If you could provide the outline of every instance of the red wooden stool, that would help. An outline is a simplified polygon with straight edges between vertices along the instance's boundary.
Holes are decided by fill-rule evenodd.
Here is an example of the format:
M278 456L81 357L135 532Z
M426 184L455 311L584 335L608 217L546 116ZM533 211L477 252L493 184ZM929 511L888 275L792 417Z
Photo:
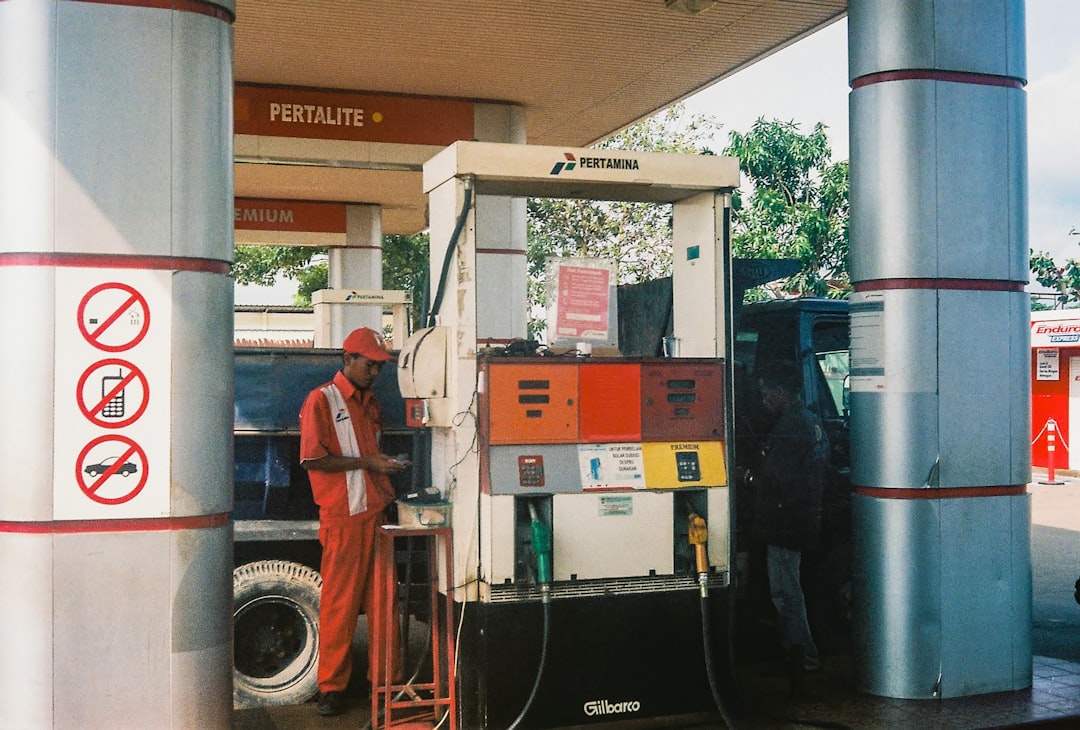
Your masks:
M405 721L414 722L421 718L415 711L419 708L429 708L433 724L441 719L440 707L449 715L442 727L457 730L456 689L452 585L453 581L452 534L449 527L405 528L394 525L383 525L378 531L377 538L380 542L379 559L383 560L382 580L375 581L375 602L380 608L377 624L369 628L373 637L383 636L382 672L372 672L379 679L373 682L371 724L372 728L392 728L394 710L399 711L399 726ZM399 637L397 630L395 598L396 594L395 557L398 538L424 538L428 552L429 591L430 603L432 682L406 684L394 682L394 659L397 655ZM448 588L442 617L437 609L439 597L439 544L443 547L443 574Z

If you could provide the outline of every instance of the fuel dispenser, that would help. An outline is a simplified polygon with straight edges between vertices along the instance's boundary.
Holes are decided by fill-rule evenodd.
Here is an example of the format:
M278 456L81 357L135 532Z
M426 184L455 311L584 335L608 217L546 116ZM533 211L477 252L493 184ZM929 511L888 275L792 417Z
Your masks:
M402 395L424 399L424 419L432 431L432 478L452 507L455 575L443 594L455 603L461 624L458 698L463 727L489 728L566 726L692 714L714 711L715 686L704 671L710 653L699 627L699 595L730 585L729 385L724 363L728 334L727 242L731 190L738 186L738 161L720 157L458 142L434 157L424 167L424 184L430 200L432 271L444 274L433 286L431 326L412 335L398 359ZM624 358L613 348L593 349L593 356L526 344L524 197L578 198L673 203L674 329L681 358ZM720 622L725 602L717 600L710 607Z

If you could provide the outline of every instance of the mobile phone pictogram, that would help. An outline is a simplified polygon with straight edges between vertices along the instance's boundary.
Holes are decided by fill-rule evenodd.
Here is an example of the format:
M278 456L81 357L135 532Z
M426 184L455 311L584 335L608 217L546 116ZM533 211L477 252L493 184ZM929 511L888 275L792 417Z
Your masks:
M125 416L125 394L126 388L120 388L102 407L101 416L109 418L118 418ZM122 370L118 369L118 374L114 376L110 375L103 376L101 380L101 390L103 399L109 395L124 378Z

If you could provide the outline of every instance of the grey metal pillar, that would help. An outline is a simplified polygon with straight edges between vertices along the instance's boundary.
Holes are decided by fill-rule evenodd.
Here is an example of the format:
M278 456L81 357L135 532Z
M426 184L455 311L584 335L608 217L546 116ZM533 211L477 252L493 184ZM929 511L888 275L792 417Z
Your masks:
M0 0L0 348L0 464L0 648L0 726L15 728L225 728L231 726L231 560L232 284L227 272L232 250L232 0L71 2Z
M849 9L851 151L852 407L853 482L856 486L855 677L860 689L874 694L906 698L951 697L1025 688L1031 685L1031 625L1029 391L1026 140L1024 0L852 0Z

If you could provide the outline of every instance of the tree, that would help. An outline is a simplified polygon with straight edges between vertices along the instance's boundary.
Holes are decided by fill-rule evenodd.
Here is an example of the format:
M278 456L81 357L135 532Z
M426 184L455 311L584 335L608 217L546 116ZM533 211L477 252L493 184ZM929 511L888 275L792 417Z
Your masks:
M234 260L230 272L235 281L241 284L263 286L272 286L280 275L290 279L311 278L312 260L323 259L322 278L324 286L309 290L305 303L310 306L310 292L326 286L325 261L326 249L296 246L273 246L239 245L234 248ZM303 305L304 298L298 293L296 299L297 305Z
M817 122L810 134L800 133L797 123L759 118L746 134L732 130L724 154L739 158L741 170L750 181L750 194L746 195L741 188L733 197L732 255L744 258L795 258L801 263L801 271L782 285L782 290L793 295L809 295L845 298L851 289L846 269L849 223L849 170L847 161L833 163L825 126Z
M1038 283L1054 291L1054 308L1064 308L1080 303L1080 264L1074 259L1067 259L1064 266L1059 267L1049 253L1042 251L1037 252L1029 248L1029 267ZM1041 309L1046 307L1033 298L1032 309ZM1069 235L1080 235L1080 230L1074 228L1070 230Z
M671 234L671 206L641 203L530 198L527 202L528 237L527 242L528 280L530 311L540 313L545 305L546 261L549 256L606 258L616 261L619 284L634 283L670 275L672 263ZM709 147L720 125L706 115L688 115L684 105L677 104L658 114L632 126L596 145L596 149L651 151L712 154ZM541 315L530 317L529 331L536 335L543 329Z
M231 272L237 283L267 286L273 284L279 275L296 280L299 286L293 301L296 306L311 306L312 295L315 291L328 288L328 262L325 248L289 246L255 246L245 245L235 247L235 260ZM427 232L411 236L391 235L383 236L382 289L412 292L413 303L410 309L410 318L414 327L422 326L427 285L429 238Z
M794 122L758 120L747 134L731 132L725 153L737 156L750 185L734 194L733 253L740 257L797 258L804 268L783 287L790 293L844 296L850 288L845 270L848 234L848 163L833 163L824 125L819 123L805 136ZM528 294L531 312L541 312L545 303L545 269L548 256L608 258L617 262L619 284L637 283L670 275L672 264L672 212L671 205L533 198L527 201ZM720 123L708 115L689 115L681 103L617 133L594 147L600 149L712 154ZM311 293L326 286L325 249L239 246L233 273L239 283L269 284L279 274L300 281L296 304L309 304ZM413 320L420 324L428 274L427 234L409 237L389 236L384 239L384 288L414 292ZM530 321L530 332L537 334L543 325L539 315Z
M429 276L429 233L421 233L410 236L392 235L383 237L383 289L412 292L412 304L410 308L410 319L414 329L427 325L423 320L428 306L427 295Z

